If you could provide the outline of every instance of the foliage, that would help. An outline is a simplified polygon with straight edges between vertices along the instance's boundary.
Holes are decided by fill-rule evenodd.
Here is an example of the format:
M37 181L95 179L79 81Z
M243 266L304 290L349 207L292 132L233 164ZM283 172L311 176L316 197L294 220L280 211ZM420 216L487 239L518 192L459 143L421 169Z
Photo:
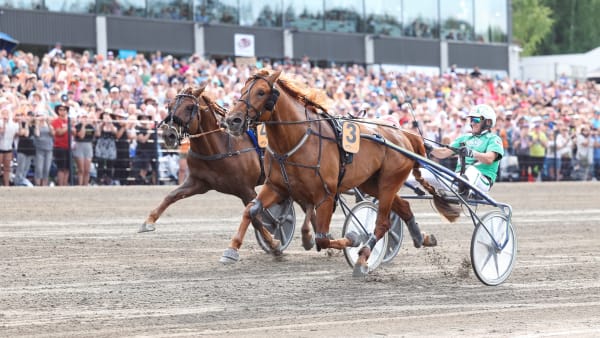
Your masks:
M521 56L527 56L537 54L538 46L551 31L554 21L551 17L553 11L541 3L540 0L512 0L513 20L513 35L516 43L520 44L523 50Z
M586 52L599 46L600 44L600 27L597 23L597 19L600 14L600 0L587 0L583 1L571 0L542 0L545 5L553 9L552 17L556 22L551 34L546 35L535 54L548 54L577 53Z

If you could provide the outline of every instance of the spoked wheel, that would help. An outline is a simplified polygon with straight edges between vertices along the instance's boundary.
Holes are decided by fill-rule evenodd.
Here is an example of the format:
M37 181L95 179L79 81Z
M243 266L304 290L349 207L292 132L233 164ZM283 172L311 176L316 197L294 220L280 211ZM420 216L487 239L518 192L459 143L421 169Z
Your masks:
M481 223L476 226L473 233L471 244L471 260L474 273L481 282L487 285L494 286L501 284L509 277L512 271L516 260L517 246L517 241L515 231L512 224L507 216L499 211L492 211L481 217Z
M348 247L344 249L344 255L348 264L353 268L358 258L358 252L366 243L371 235L374 231L377 215L377 206L373 203L369 201L362 201L355 205L350 211L346 217L342 231L342 238L348 233L353 232L359 234L361 244L357 247ZM381 263L387 251L388 243L388 237L387 234L376 243L367 262L370 272L376 269Z
M275 204L268 208L262 211L263 226L272 234L275 239L281 241L281 251L285 250L289 245L293 237L295 229L295 224L296 220L294 207L292 199L288 199L278 204ZM268 243L263 238L261 234L255 229L255 236L258 243L265 252L270 253L271 249Z
M402 243L403 237L403 226L404 222L396 213L392 211L390 215L391 227L387 234L388 240L387 249L385 255L383 259L383 263L387 263L391 261L398 253L400 249Z

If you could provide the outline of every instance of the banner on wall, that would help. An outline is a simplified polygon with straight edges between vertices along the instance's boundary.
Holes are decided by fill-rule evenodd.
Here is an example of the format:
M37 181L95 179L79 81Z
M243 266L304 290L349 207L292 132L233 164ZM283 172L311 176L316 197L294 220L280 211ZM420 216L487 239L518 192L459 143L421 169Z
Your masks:
M254 35L250 34L234 34L234 50L235 56L248 57L255 57L255 44Z

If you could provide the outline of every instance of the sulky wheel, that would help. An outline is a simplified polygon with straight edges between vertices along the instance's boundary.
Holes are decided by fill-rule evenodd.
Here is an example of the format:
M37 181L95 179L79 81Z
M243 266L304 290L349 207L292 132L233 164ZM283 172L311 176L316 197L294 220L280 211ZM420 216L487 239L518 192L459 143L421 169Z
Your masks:
M358 252L364 245L374 231L377 217L377 206L373 203L369 201L362 201L355 205L350 211L346 217L342 231L342 238L348 233L353 232L359 234L361 244L357 247L348 247L344 249L344 255L349 265L353 268L358 258ZM376 269L381 263L387 251L388 243L388 236L386 233L375 245L367 262L370 272Z
M289 245L293 237L295 229L295 222L296 220L294 206L292 199L288 199L278 204L273 205L267 209L263 209L262 213L263 225L273 236L277 240L281 241L281 251L285 250ZM269 244L265 241L260 233L255 228L255 235L258 243L265 252L270 253L271 251Z
M509 277L512 271L516 260L517 246L517 241L515 231L512 224L507 216L499 211L492 211L481 217L481 223L476 226L473 233L471 244L471 260L474 273L481 282L487 285L494 286L501 284Z
M391 227L387 234L388 240L387 250L383 259L383 263L387 263L391 261L398 253L400 249L402 243L403 237L403 227L404 221L392 210L390 214Z

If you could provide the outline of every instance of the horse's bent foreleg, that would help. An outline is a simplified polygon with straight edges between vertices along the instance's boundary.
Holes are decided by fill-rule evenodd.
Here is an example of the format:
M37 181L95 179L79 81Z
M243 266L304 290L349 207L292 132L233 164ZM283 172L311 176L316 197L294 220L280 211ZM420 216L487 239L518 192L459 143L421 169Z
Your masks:
M144 222L139 229L138 232L142 233L143 232L154 231L156 222L165 210L172 204L182 199L198 194L204 193L208 190L198 181L188 177L184 183L169 193L163 200L158 207L152 210Z
M315 240L313 236L311 227L309 223L313 223L316 222L314 206L311 204L304 206L305 215L305 219L302 226L301 230L302 238L302 244L305 250L309 250L313 248L315 244Z
M312 224L315 226L315 241L317 245L317 250L332 248L340 250L350 246L357 246L356 242L359 238L349 238L347 237L339 239L333 239L329 233L330 222L332 217L334 198L329 198L319 205L316 211L316 224Z
M265 185L262 189L260 194L246 206L243 212L241 221L237 231L232 238L229 246L220 259L220 262L225 264L239 262L239 249L243 243L243 239L247 231L249 225L252 221L255 227L261 234L265 240L270 246L274 253L281 253L279 241L274 239L265 227L262 226L262 223L253 221L263 208L267 208L275 202L279 196Z

